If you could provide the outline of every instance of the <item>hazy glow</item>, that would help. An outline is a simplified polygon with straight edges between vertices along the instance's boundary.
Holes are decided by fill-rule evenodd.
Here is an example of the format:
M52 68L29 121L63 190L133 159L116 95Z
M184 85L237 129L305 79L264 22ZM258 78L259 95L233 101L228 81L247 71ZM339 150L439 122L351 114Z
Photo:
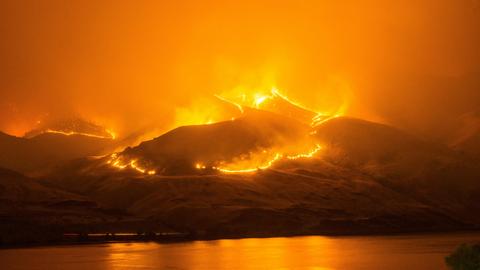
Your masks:
M238 109L243 115L244 111L243 107L239 104L226 99L218 95L213 95L217 98L223 101L233 105L238 108Z
M216 94L244 107L266 106L270 88L276 86L291 100L322 115L338 116L343 114L388 123L413 131L436 135L446 133L459 124L458 116L477 109L480 104L480 64L480 29L477 24L480 13L479 1L465 0L434 1L429 0L389 2L377 0L359 1L255 1L149 1L138 3L127 2L65 1L0 1L1 48L0 55L0 130L20 136L34 128L37 122L69 115L75 115L113 129L121 138L142 129L157 129L157 135L179 125L217 122L222 112L205 110L213 104L204 100Z

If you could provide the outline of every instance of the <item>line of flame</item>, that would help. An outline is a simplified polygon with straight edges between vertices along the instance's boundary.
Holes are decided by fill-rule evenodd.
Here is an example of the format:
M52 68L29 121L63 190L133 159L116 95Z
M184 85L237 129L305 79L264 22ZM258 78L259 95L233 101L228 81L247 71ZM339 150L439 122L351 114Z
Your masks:
M324 122L333 118L339 117L344 115L345 108L345 104L340 108L332 115L318 112L299 103L290 99L285 95L281 93L276 87L272 87L270 93L271 94L255 94L254 97L253 103L251 106L255 108L260 109L262 105L266 100L271 99L278 97L291 104L295 106L304 110L312 112L316 114L311 120L310 126L314 127ZM231 104L235 106L239 109L241 113L244 113L244 109L242 105L225 98L219 95L213 95L217 98L221 100ZM245 93L243 97L245 100Z
M269 160L266 164L259 166L258 166L255 168L250 168L244 169L234 170L218 167L212 167L212 169L218 170L218 171L226 173L243 173L254 172L260 169L262 170L266 169L270 167L277 161L283 157L283 155L279 153L277 153L273 159Z
M143 168L137 165L137 160L132 159L127 163L122 163L118 157L119 156L115 153L110 156L110 159L106 163L111 165L111 166L122 170L128 167L137 171L143 174L153 175L156 174L156 170L149 170L145 168Z
M328 120L342 116L345 108L343 108L344 106L337 110L336 114L331 115L323 113L315 112L315 110L313 110L302 105L296 102L291 100L286 96L282 94L274 87L273 87L271 91L273 96L277 96L283 99L293 105L303 109L309 111L316 113L316 115L311 119L312 121L310 125L314 127Z
M105 136L87 133L77 132L71 131L67 132L63 131L48 129L44 131L43 132L43 133L47 133L60 134L67 136L78 135L90 137L106 139L114 139L116 138L116 134L113 132L109 130L106 130L106 132L111 136Z
M290 156L286 156L287 159L294 160L302 158L310 158L314 156L317 152L319 152L322 148L321 146L317 144L315 149L307 153L304 153Z
M316 153L322 149L321 145L316 145L316 148L311 151L307 153L303 153L295 155L284 155L280 153L276 153L274 157L263 165L257 166L255 168L237 169L231 169L219 167L212 167L212 169L225 173L249 173L267 169L274 165L275 163L283 158L294 160L302 158L312 158ZM137 160L133 159L126 163L122 163L116 153L113 153L107 163L116 168L122 170L128 167L137 171L143 174L153 175L157 172L154 170L149 170L145 168L141 167L137 165ZM196 169L206 169L207 167L201 163L196 163L195 166Z
M231 104L239 109L239 110L243 115L244 111L243 107L239 104L229 100L221 96L215 94L214 96L219 99L227 103Z
M249 173L270 168L272 166L278 161L283 158L289 159L290 160L294 160L302 158L311 158L318 152L323 148L317 144L314 149L307 153L303 153L295 155L284 155L280 153L276 153L275 157L274 157L263 165L257 166L255 168L237 169L230 169L219 167L212 167L212 169L225 173ZM195 166L196 169L206 169L206 166L201 163L196 163Z
M316 118L320 113L314 112L316 111L299 104L299 103L289 99L286 95L281 94L277 88L272 86L271 93L274 98L276 96L281 98L291 104L304 110L312 112L317 113L317 114Z

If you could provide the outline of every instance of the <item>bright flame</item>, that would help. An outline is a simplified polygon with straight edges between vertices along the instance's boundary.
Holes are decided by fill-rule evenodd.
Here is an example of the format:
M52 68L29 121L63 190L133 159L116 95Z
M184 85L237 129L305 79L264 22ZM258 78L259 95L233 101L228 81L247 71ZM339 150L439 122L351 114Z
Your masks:
M67 131L62 131L56 130L48 129L44 131L41 133L46 133L61 134L67 136L78 135L90 137L106 139L112 139L112 140L116 138L116 134L113 132L109 130L106 130L106 132L111 136L105 136L87 133L71 131L65 132Z
M111 131L113 130L106 129L105 131L110 135L111 139L116 139L117 136L115 132Z
M239 104L229 100L223 97L218 95L213 95L217 98L238 108L238 109L243 115L244 111L243 107Z
M249 173L270 168L277 162L281 160L293 160L305 158L312 158L323 148L317 144L315 148L305 153L301 153L290 155L284 151L267 153L266 149L262 151L263 156L259 155L254 158L257 160L242 158L228 164L222 162L212 163L216 166L206 165L201 162L194 163L193 167L198 170L212 169L224 173ZM260 91L253 95L253 103L253 107L258 108L265 107L268 111L268 106L267 101L277 98L294 106L309 112L308 117L303 120L308 120L313 115L311 119L311 125L315 126L329 119L342 116L346 108L345 104L340 107L338 111L333 114L321 113L315 111L297 102L290 99L279 91L276 87L272 87L269 94L262 94ZM218 111L210 106L201 106L192 110L184 110L184 118L191 124L195 123L210 124L216 122L212 119L218 118ZM124 157L120 158L115 153L107 163L116 168L120 169L131 168L143 174L147 174L151 175L156 174L156 170L149 170L143 167L139 166L136 159L126 161ZM219 95L215 95L216 98L234 106L242 113L244 113L244 104L251 104L252 100L252 95L248 99L246 93L241 94L242 103L237 103ZM115 139L115 134L107 130L111 137ZM314 135L317 131L311 131L309 135ZM236 117L231 117L232 122ZM273 102L271 106L277 106ZM275 109L282 109L280 107Z
M274 100L276 97L298 108L311 112L315 114L311 120L309 124L313 127L327 120L334 118L339 117L344 115L346 110L347 104L345 101L335 112L331 113L323 112L319 112L301 104L301 103L292 100L285 95L280 92L277 87L272 87L269 93L256 92L252 95L248 95L244 92L237 97L241 97L240 104L233 101L224 97L219 95L214 96L218 98L237 107L243 114L244 110L244 106L240 105L250 106L257 109L261 109L268 110L268 100Z
M153 175L156 174L156 170L149 170L138 165L136 159L133 159L126 163L122 162L121 158L117 156L119 155L115 153L110 156L110 158L107 162L107 164L109 164L113 167L122 170L128 167L134 170L143 174Z
M258 166L254 168L238 169L230 169L218 167L211 167L214 169L224 173L245 173L254 172L258 170L263 170L268 168L272 166L274 163L282 158L282 154L278 153L274 156L274 158L270 160L265 164Z
M288 156L286 156L287 159L294 160L302 158L309 158L313 157L316 153L322 149L322 147L321 146L317 144L315 149L307 153L300 154Z
M309 111L315 112L316 114L312 119L311 126L314 127L328 120L339 117L343 116L346 110L346 103L343 104L335 113L331 114L320 112L316 112L313 110L304 106L297 102L291 100L286 96L280 93L276 87L272 87L271 92L273 96L277 96L288 102L293 105L303 109Z
M317 144L315 148L309 152L292 155L285 155L281 153L276 153L274 157L266 162L260 165L253 167L237 169L233 169L225 167L212 167L212 169L225 173L249 173L267 169L274 165L275 163L283 158L290 160L294 160L304 158L311 158L323 148ZM206 169L206 166L201 163L196 163L195 166L196 169Z
M175 119L172 128L189 125L199 125L210 124L222 121L226 121L243 113L243 107L218 95L214 95L215 98L230 106L218 106L219 102L210 98L199 99L193 104L189 106L176 108Z
M277 88L276 87L272 87L271 92L272 96L275 97L279 97L282 99L295 106L305 110L315 112L315 111L302 105L299 103L291 100L285 95L281 94ZM317 111L316 113L318 114Z
M255 94L254 97L254 107L256 108L260 108L261 104L265 102L265 100L269 99L270 97L271 99L271 96L259 94Z

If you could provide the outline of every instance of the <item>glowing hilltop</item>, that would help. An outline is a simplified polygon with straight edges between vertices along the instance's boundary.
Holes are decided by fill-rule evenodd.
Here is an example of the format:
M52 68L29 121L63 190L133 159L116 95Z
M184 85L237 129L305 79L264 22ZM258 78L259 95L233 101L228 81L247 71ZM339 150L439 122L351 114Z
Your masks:
M299 102L292 100L280 92L276 87L272 87L269 93L256 92L250 95L244 93L240 95L240 99L235 101L219 95L214 95L218 98L237 107L242 113L251 108L269 111L277 113L294 118L300 121L307 122L313 127L324 121L337 117L344 116L346 109L346 102L340 105L337 109L332 112L319 112L304 105Z
M249 173L270 168L281 160L312 159L322 148L314 139L315 132L313 128L323 121L343 115L343 111L339 110L333 115L314 112L301 104L291 100L273 87L269 94L253 94L250 103L245 94L242 102L237 102L215 94L216 99L237 110L237 117L223 116L229 120L214 122L210 120L199 125L190 127L191 131L185 131L188 126L178 129L186 132L184 134L176 129L154 140L145 142L134 148L130 148L123 152L111 155L107 162L112 167L119 170L130 169L139 173L148 175L185 173L190 174L223 173ZM180 138L177 146L172 146L178 142L173 143L174 135Z
M26 133L24 137L31 138L43 134L58 134L67 136L71 136L75 135L91 137L103 139L111 139L113 140L117 138L116 133L110 129L105 128L99 125L85 120L81 118L75 117L60 119L56 119L44 122L40 121L37 122L37 127Z

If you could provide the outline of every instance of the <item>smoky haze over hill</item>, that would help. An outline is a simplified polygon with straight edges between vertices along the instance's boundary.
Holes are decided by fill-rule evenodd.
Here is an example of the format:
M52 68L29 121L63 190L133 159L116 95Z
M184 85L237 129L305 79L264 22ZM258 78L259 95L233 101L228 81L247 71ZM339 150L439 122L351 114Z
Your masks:
M265 90L275 85L290 97L318 111L327 110L344 102L348 103L348 115L389 123L436 140L446 140L449 131L458 125L458 118L477 109L479 105L480 33L478 22L480 11L478 0L435 1L430 0L389 3L377 1L330 3L319 1L286 2L249 0L241 3L228 3L184 1L177 3L129 3L84 1L75 3L24 1L3 1L0 5L0 47L0 131L20 136L34 128L37 122L59 117L75 115L116 130L124 135L151 124L163 131L182 123L178 117L185 114L182 108L204 105L200 99L241 87L247 91Z

